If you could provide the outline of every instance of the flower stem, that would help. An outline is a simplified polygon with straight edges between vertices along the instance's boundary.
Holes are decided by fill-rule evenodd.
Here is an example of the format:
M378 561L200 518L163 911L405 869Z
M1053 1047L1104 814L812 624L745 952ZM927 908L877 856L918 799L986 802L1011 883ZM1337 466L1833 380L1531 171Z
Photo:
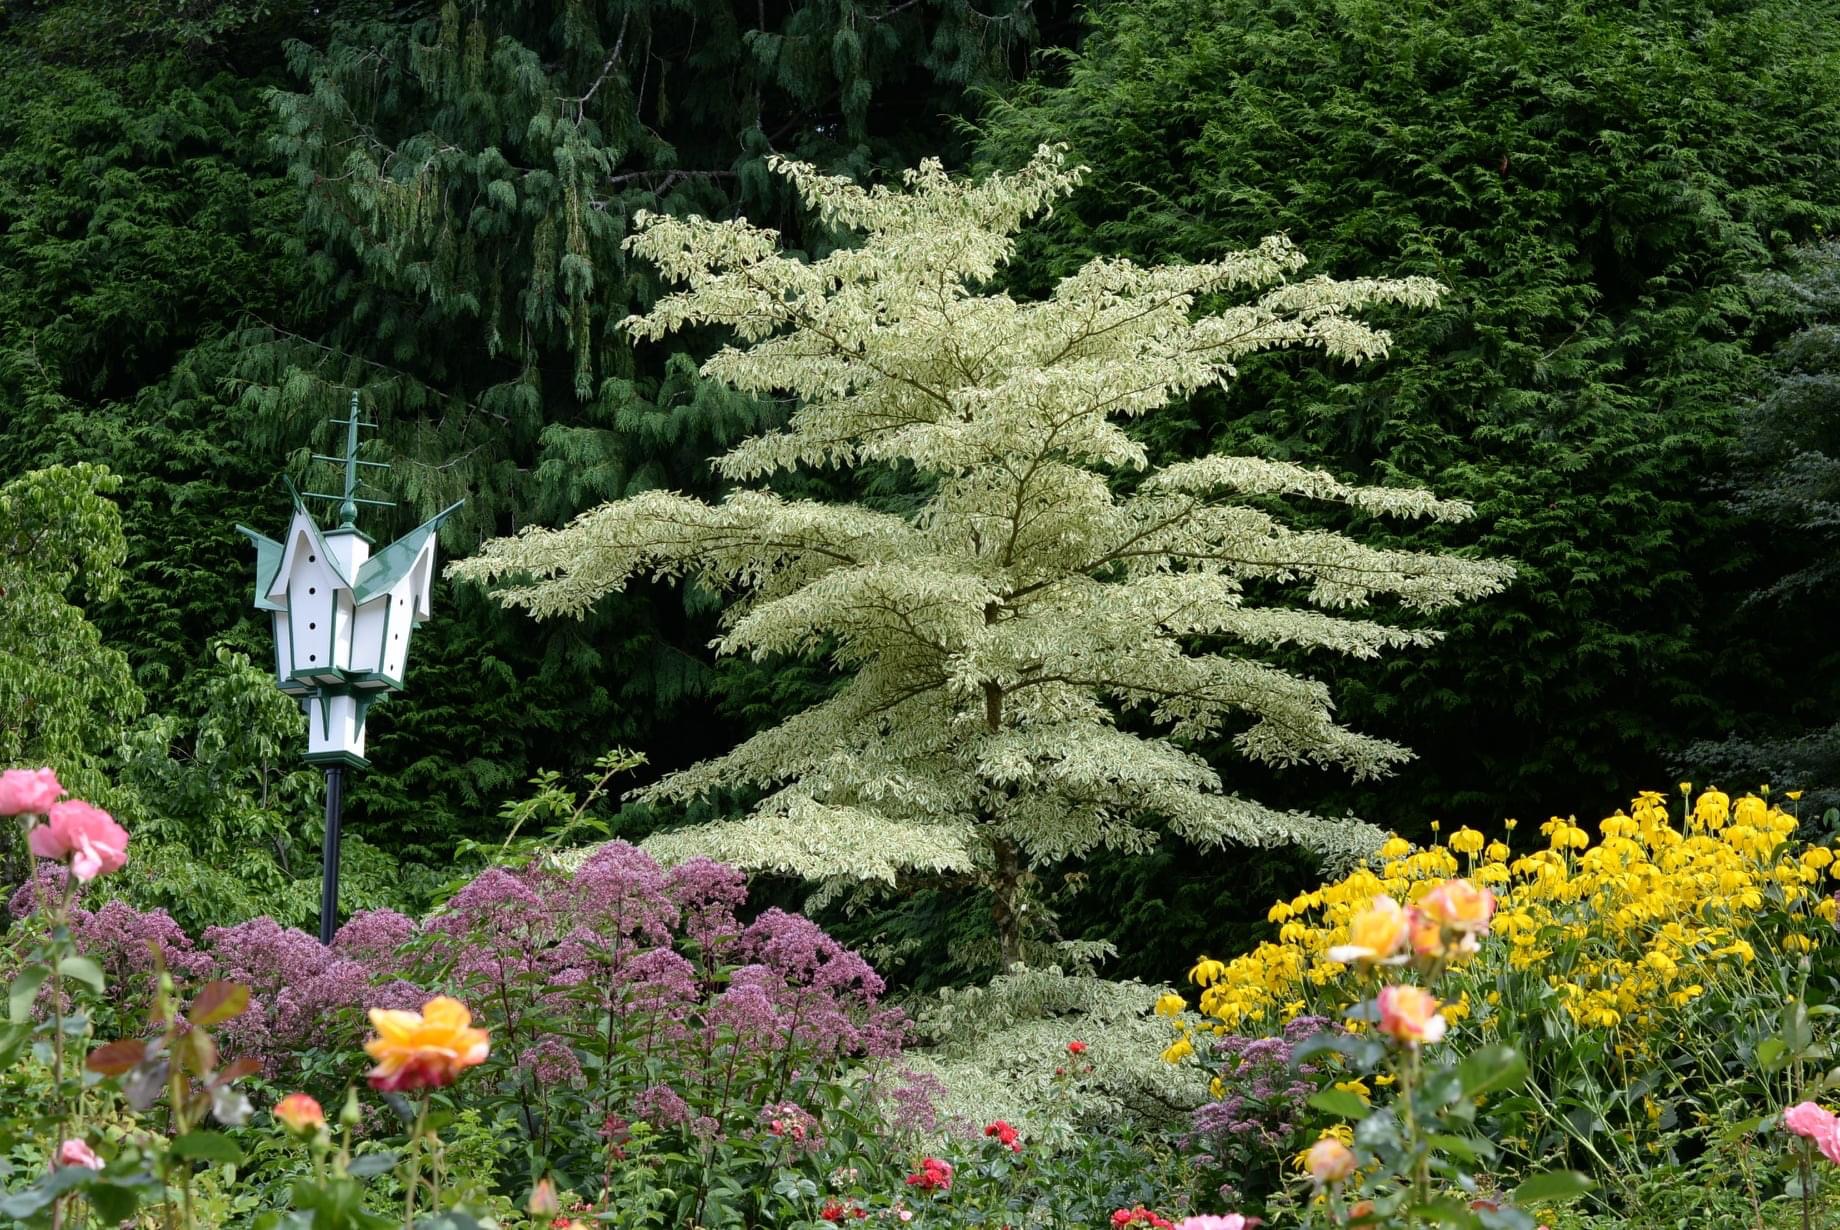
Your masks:
M423 1095L409 1140L410 1167L404 1202L404 1230L413 1230L415 1201L420 1180L421 1158L421 1146L429 1105L429 1095Z

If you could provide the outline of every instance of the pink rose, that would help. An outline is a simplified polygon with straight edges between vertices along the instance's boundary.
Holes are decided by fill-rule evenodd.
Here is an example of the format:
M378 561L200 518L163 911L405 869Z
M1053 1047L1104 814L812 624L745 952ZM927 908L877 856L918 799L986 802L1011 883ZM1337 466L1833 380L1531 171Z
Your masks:
M1813 1102L1805 1101L1783 1111L1783 1125L1795 1134L1814 1139L1823 1131L1832 1129L1836 1121L1836 1116Z
M65 792L51 768L41 768L36 770L14 769L0 771L0 817L27 814L45 814Z
M57 1167L79 1167L95 1170L102 1170L105 1164L82 1139L72 1138L64 1140L57 1150L55 1158Z
M37 857L62 861L68 858L73 873L79 881L86 882L100 874L119 870L127 862L128 833L106 812L78 799L53 804L49 809L47 823L31 830L28 836L30 850Z
M1180 1222L1176 1223L1175 1230L1249 1230L1263 1223L1257 1218L1235 1213L1224 1215L1199 1215L1186 1218Z
M1814 1103L1805 1101L1783 1112L1783 1124L1789 1131L1814 1141L1821 1152L1831 1163L1840 1164L1840 1122L1835 1115Z

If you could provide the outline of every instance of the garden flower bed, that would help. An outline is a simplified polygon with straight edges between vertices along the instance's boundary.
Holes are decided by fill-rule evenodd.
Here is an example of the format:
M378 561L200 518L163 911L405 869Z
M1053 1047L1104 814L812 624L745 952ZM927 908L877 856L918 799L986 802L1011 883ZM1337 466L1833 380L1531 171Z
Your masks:
M1739 1153L1757 1212L1816 1200L1820 1168L1840 1159L1840 1127L1823 1106L1821 960L1835 913L1829 847L1795 840L1796 816L1764 798L1706 791L1675 815L1651 793L1589 832L1571 820L1550 820L1528 854L1464 828L1425 850L1390 841L1366 867L1272 907L1278 938L1240 957L1196 962L1197 1008L1168 989L1143 1003L1174 1032L1163 1061L1205 1069L1211 1097L1180 1126L1089 1123L1084 1142L1056 1141L1027 1121L942 1122L931 1085L903 1066L915 1029L866 962L804 918L768 908L748 918L742 877L705 859L666 869L625 843L603 845L570 872L541 862L485 871L427 920L378 911L352 917L330 947L262 918L190 938L160 911L81 903L129 858L129 835L103 811L63 796L53 774L7 771L0 803L21 820L41 871L11 902L9 1023L0 1038L8 1101L1 1125L10 1175L0 1211L24 1224L72 1225L145 1216L170 1226L815 1226L875 1221L926 1226L1132 1226L1235 1230L1251 1226L1566 1225L1568 1200L1591 1191L1636 1200L1644 1175ZM1076 1036L1046 1056L1067 1106L1107 1057ZM1737 1136L1707 1126L1748 1106Z

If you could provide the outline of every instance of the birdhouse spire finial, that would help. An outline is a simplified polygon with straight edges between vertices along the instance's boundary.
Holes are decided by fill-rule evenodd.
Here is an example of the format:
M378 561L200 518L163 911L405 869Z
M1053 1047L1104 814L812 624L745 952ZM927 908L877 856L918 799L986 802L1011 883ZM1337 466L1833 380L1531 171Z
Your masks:
M359 391L352 390L348 418L344 420L330 420L333 424L346 427L345 451L343 456L312 454L313 459L343 466L344 471L343 490L340 494L305 492L308 497L338 501L340 521L337 532L357 532L356 519L359 505L393 507L394 501L361 498L356 494L360 482L359 467L389 469L387 463L359 460L359 427L376 427L375 423L361 421L359 411Z

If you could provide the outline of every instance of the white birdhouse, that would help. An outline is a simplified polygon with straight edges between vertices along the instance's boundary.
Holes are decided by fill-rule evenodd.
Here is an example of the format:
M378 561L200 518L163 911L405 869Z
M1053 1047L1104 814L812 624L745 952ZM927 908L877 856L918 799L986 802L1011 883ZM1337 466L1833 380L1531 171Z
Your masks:
M356 504L381 502L356 499L356 467L376 464L356 460L356 412L354 407L345 458L321 458L344 463L347 475L340 526L322 532L297 494L293 519L280 543L244 526L236 527L257 546L255 606L272 614L275 643L275 675L282 692L300 698L308 719L308 762L364 766L365 723L369 708L382 695L402 689L413 627L429 618L438 526L460 505L454 504L373 556L370 539L355 528Z

